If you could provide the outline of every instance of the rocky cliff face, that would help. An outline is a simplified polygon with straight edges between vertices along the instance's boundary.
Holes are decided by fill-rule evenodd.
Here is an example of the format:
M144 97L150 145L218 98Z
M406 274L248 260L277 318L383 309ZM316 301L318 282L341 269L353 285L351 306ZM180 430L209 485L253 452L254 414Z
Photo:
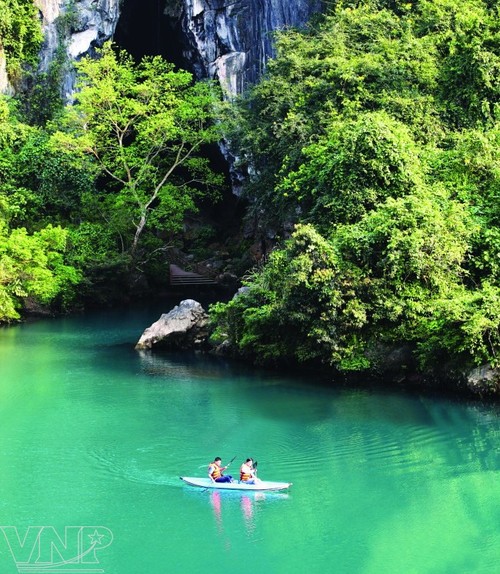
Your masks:
M34 0L34 4L38 7L41 17L44 35L44 43L41 54L41 65L42 69L46 70L50 62L53 58L55 49L57 48L58 42L58 36L56 28L56 20L60 15L64 5L64 0Z
M265 67L267 61L273 54L273 32L288 27L302 27L308 21L312 14L321 11L321 0L223 0L183 0L182 26L190 48L187 57L193 64L198 74L219 79L222 85L230 94L238 93L249 83L255 82Z
M126 8L134 7L136 12L150 10L154 15L149 24L156 35L158 18L163 18L172 25L164 27L164 37L158 40L166 44L179 40L178 36L174 39L169 31L174 25L180 30L183 56L198 77L218 78L225 89L231 94L239 92L250 82L254 82L260 75L273 51L273 32L291 26L302 27L313 13L320 11L322 0L89 0L34 0L41 12L45 36L45 43L42 53L42 69L46 70L61 40L61 18L66 18L65 42L70 58L77 59L113 36L122 13L135 13ZM135 42L140 43L142 35L146 39L154 32L142 23L143 29L135 29L139 22L129 21L123 24L129 33L137 36ZM64 93L71 93L74 81L73 74L69 73L65 80Z
M41 70L46 71L54 57L56 51L61 43L65 45L69 58L73 60L91 51L93 47L100 45L106 40L112 37L120 14L119 10L120 0L74 0L70 2L66 0L33 0L40 11L45 39L41 54ZM74 74L69 67L61 89L68 99L74 90Z
M269 57L273 55L273 33L285 27L302 27L313 14L321 10L321 0L65 0L32 0L39 9L45 38L41 56L41 70L46 72L61 42L65 45L69 58L74 60L91 51L108 39L112 38L122 15L151 13L151 19L131 17L123 26L129 36L133 35L135 44L148 43L152 35L158 36L157 42L171 47L172 43L181 43L175 49L176 53L182 53L184 62L200 77L218 78L228 94L238 93L250 82L254 82L262 72ZM0 93L11 90L5 71L5 61L0 45ZM69 68L64 81L63 92L68 98L74 89L74 75ZM160 20L166 23L159 36ZM165 49L157 53L168 54L169 50Z
M12 89L8 79L6 67L6 61L4 51L0 44L0 93L11 93Z

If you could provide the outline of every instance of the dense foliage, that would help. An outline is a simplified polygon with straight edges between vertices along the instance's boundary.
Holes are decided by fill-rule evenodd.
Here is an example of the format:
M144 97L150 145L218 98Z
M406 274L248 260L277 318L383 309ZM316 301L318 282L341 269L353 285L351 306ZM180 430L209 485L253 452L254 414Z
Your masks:
M67 150L70 154L81 153L94 160L99 174L110 179L101 194L94 194L93 200L96 208L105 213L108 223L121 237L132 258L136 257L140 238L150 222L165 234L180 230L186 211L195 209L194 199L211 187L215 188L223 182L210 169L208 160L200 154L203 145L217 141L220 131L211 120L214 100L213 87L207 83L193 83L191 73L176 70L160 57L146 58L137 66L125 52L116 52L109 43L99 53L97 59L85 58L78 65L80 76L78 99L68 112L65 129L53 135L53 143L63 152Z
M51 304L63 309L72 302L75 287L81 280L81 272L68 262L68 243L69 231L58 225L54 225L64 210L60 208L64 200L57 190L64 190L69 181L64 181L64 171L57 163L57 157L49 155L42 142L47 139L38 128L30 127L18 121L10 111L5 101L0 100L0 322L18 319L23 308L29 307L33 310L41 310L41 306Z
M27 66L36 66L40 47L43 39L41 25L36 5L30 0L0 0L0 50L5 53L7 69L10 80L14 83L21 79L22 69Z
M277 53L262 81L229 107L228 117L214 119L219 94L210 83L198 83L160 58L147 58L138 63L111 45L78 63L79 91L75 102L58 116L57 83L65 63L63 44L46 81L34 86L21 107L0 100L0 321L16 319L23 308L50 304L65 308L76 296L103 302L113 298L112 288L123 291L156 268L164 270L163 252L181 230L187 213L195 210L199 197L212 199L223 182L211 169L205 150L225 129L242 170L248 170L245 192L258 239L269 237L273 229L278 247L245 279L246 289L231 302L212 307L217 338L229 340L237 351L260 361L293 361L322 363L342 371L382 370L393 349L404 349L410 365L427 372L439 364L462 368L487 362L499 366L500 332L500 14L497 0L361 0L328 3L327 12L305 31L289 30L277 35ZM0 0L0 33L12 80L35 61L41 37L32 1ZM69 11L61 26L70 26L76 13Z
M104 303L124 295L143 274L154 274L157 264L163 277L168 277L161 254L182 227L186 211L195 212L197 199L209 195L213 199L222 184L222 178L211 170L203 148L219 137L220 124L211 121L218 92L208 83L195 83L190 73L176 70L160 58L148 58L137 64L125 53L106 45L95 58L84 58L77 65L79 76L78 100L45 126L29 125L12 101L0 100L0 198L3 216L0 231L0 285L5 286L0 307L0 322L17 318L20 310L48 304L67 305L75 294L74 286L78 284L78 298Z
M499 200L500 154L500 23L498 3L479 0L421 0L409 3L382 1L339 2L325 18L305 32L291 31L278 35L278 57L270 63L266 77L235 108L232 138L251 174L246 192L252 203L252 216L261 221L261 227L295 231L248 280L245 292L227 304L214 307L213 314L219 337L227 337L238 349L259 360L319 361L343 370L377 370L391 348L407 346L422 369L451 362L462 366L486 362L497 365L500 348L500 205Z

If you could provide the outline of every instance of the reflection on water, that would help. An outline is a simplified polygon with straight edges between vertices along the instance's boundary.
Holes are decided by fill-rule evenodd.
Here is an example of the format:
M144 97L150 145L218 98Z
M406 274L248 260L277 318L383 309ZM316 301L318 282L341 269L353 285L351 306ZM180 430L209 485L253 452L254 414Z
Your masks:
M221 501L221 494L218 490L213 490L210 494L210 499L216 520L219 530L222 530L222 524Z
M222 534L224 531L224 505L228 507L230 513L236 502L239 506L244 525L248 534L252 534L256 526L256 505L269 503L275 501L286 500L290 497L287 493L267 492L222 491L210 488L209 499L217 527L218 532Z
M255 573L304 574L304 557L308 557L306 571L370 574L414 573L487 574L497 571L500 545L500 414L498 406L373 391L315 388L310 382L197 355L137 353L132 348L145 326L157 319L122 312L35 323L0 331L0 481L2 524L50 525L101 524L112 529L114 537L105 571L123 574L168 572L170 565L183 574L200 574L211 564L224 571L233 571L249 563ZM259 460L259 469L265 479L294 482L290 493L257 493L196 489L182 484L178 476L206 476L206 464L215 455L243 460L250 454ZM3 550L0 546L0 572L5 570Z
M221 534L224 530L223 521L223 509L224 495L229 494L234 498L236 495L240 500L240 505L245 525L248 531L253 530L254 524L254 507L255 499L245 493L228 493L215 490L210 491L210 501L213 511L218 529ZM261 498L262 501L265 498Z
M253 502L248 495L242 495L241 500L241 507L243 515L246 525L249 530L253 529L254 524L253 523L254 510L253 509Z
M219 381L225 377L230 377L238 371L232 368L231 364L216 357L201 355L197 353L165 352L153 352L146 350L137 351L143 372L150 376L156 377L160 377L165 380L194 381L201 379L208 381Z

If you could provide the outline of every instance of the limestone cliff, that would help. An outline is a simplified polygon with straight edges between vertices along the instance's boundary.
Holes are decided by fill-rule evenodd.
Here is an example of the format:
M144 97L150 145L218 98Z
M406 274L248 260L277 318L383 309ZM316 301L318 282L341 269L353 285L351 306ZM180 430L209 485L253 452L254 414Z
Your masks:
M302 27L314 13L320 12L321 0L183 0L182 26L191 49L188 59L193 63L198 74L219 79L223 87L230 93L238 93L249 83L256 81L265 67L267 61L273 54L273 32L288 27Z
M161 42L166 44L181 41L184 59L198 77L218 78L229 93L239 92L249 82L255 81L261 73L268 59L273 53L273 31L292 26L303 26L312 14L320 10L322 0L89 0L34 0L40 11L44 27L45 43L42 53L42 69L46 70L61 40L65 43L70 59L77 59L113 36L121 15L127 13L127 8L135 7L135 14L152 9L154 15L144 29L137 29L139 21L129 21L124 24L130 34L136 34L138 42L152 34L159 18L171 23L176 23L181 31L181 38L173 38L169 26L165 26ZM68 94L72 92L74 79L69 72L65 80L64 92ZM61 25L61 18L66 18L65 37L61 38Z
M33 0L40 11L45 40L41 53L41 70L46 71L59 45L63 44L67 51L69 58L73 60L89 52L94 47L100 45L106 40L112 37L120 14L119 8L120 0ZM68 98L74 90L74 75L69 67L61 89Z
M0 93L11 93L12 89L8 77L6 67L6 61L4 52L3 48L0 43Z
M56 20L59 17L64 6L64 0L34 0L34 3L40 11L44 35L44 45L41 54L41 65L42 69L46 69L53 57L58 41L56 27Z

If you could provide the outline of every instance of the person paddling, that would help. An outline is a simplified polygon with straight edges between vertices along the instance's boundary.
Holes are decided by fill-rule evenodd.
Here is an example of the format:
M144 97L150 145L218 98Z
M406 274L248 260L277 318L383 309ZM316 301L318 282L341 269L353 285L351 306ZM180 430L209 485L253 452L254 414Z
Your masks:
M224 476L223 471L227 469L230 463L226 466L221 466L221 462L222 462L220 457L216 457L213 462L209 464L208 469L208 475L212 482L224 483L227 482L233 482L233 479L231 475Z
M241 465L240 470L240 482L244 482L248 484L255 484L261 480L257 478L257 471L254 467L254 463L252 458L247 458L245 462Z

